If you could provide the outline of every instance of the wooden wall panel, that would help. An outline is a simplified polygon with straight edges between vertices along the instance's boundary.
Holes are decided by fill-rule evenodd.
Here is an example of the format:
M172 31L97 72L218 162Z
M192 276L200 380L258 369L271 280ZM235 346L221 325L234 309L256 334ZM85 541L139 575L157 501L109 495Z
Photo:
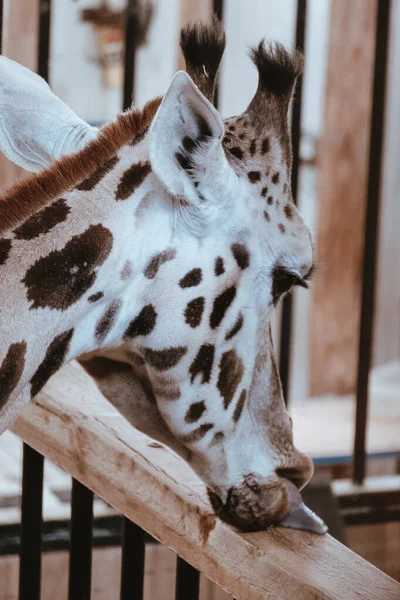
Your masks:
M318 155L318 187L317 254L321 267L314 284L311 318L311 395L332 393L343 394L353 392L356 384L362 265L371 108L377 0L340 0L331 3L331 11L324 128Z
M37 41L39 17L39 0L5 0L4 12L3 35L3 48L2 53L6 56L33 70L36 70L37 58ZM22 177L26 175L26 171L16 166L5 158L4 155L0 154L0 193L1 193Z

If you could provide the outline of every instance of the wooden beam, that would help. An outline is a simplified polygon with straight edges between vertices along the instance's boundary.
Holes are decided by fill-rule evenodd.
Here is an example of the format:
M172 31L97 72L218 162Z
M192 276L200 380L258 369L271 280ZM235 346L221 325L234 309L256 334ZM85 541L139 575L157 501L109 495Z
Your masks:
M278 599L283 600L336 599L394 600L400 596L400 585L329 536L321 536L300 531L272 528L267 532L241 534L219 521L211 511L203 484L183 461L166 448L155 446L148 437L136 431L107 402L90 379L76 363L72 363L53 377L35 401L28 406L15 424L14 430L29 444L91 489L117 510L123 513L202 572L210 579L240 600Z
M311 313L311 395L353 393L356 386L361 295L361 286L370 126L377 4L377 0L353 0L331 3L331 11L324 130L318 154L318 194L317 257L322 267L314 285Z

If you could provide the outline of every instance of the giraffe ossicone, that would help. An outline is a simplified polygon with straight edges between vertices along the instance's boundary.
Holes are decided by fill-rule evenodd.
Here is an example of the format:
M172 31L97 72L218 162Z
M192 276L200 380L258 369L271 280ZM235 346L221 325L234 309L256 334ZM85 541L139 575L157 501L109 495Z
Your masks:
M0 434L64 363L76 358L94 379L102 392L134 426L178 452L205 482L213 508L222 519L244 530L255 530L278 524L324 532L324 526L302 505L299 491L312 476L312 461L294 447L291 420L285 408L270 333L270 320L275 303L296 283L305 286L314 262L311 235L290 198L291 148L288 117L293 90L302 65L300 56L278 45L254 49L252 57L260 75L254 99L243 114L223 121L212 103L216 75L225 44L223 28L214 20L210 25L193 25L182 31L181 42L188 71L176 73L163 99L149 102L142 111L131 109L98 131L88 126L57 98L40 78L5 58L0 58L0 147L10 159L29 170L39 172L13 188L0 200Z

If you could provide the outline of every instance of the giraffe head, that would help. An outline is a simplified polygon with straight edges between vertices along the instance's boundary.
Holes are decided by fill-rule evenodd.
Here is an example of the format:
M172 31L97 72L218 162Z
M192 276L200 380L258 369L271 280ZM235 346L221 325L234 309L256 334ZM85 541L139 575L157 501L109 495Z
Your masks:
M134 211L126 209L120 221L116 217L121 201L112 210L114 240L119 237L113 271L120 265L121 273L119 284L104 290L90 289L93 309L86 314L83 328L87 337L92 321L98 342L83 348L127 363L148 401L149 419L155 410L171 436L172 446L180 452L207 485L212 506L220 518L245 530L257 530L276 523L322 530L320 523L301 505L299 491L312 476L312 461L294 447L291 420L285 408L270 331L270 321L276 304L295 285L306 287L314 264L311 235L292 201L290 188L291 150L288 116L294 85L303 65L300 56L277 45L266 48L262 43L251 54L259 74L259 84L253 99L245 112L224 122L211 103L215 78L226 40L220 27L214 22L210 28L196 27L184 30L181 41L189 73L177 72L146 134L132 147L122 149L99 185L78 185L78 192L95 204L106 206L110 195L134 207ZM135 413L135 397L128 392L124 411ZM83 354L81 345L74 355ZM127 226L128 213L133 221Z

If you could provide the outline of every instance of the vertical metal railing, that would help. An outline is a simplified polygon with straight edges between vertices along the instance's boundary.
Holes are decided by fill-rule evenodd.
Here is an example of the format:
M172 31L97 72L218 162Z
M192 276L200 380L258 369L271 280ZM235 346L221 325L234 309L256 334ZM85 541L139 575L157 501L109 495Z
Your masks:
M23 461L21 515L21 528L20 532L21 538L19 584L19 600L40 600L41 582L42 523L43 476L44 457L25 443L23 449Z
M143 596L144 584L145 553L144 530L125 517L124 524L122 546L121 581L120 600L142 600ZM127 109L135 102L135 69L139 19L139 5L137 0L128 0L126 11L125 40L123 99L123 110Z
M364 249L362 279L362 297L360 325L355 431L353 462L353 478L355 482L361 483L365 477L366 463L366 451L365 447L368 407L369 374L371 365L375 301L375 292L380 205L380 194L382 170L382 160L384 133L384 117L385 109L389 30L390 24L390 0L379 0L377 4L376 39L371 124L369 146L369 161Z
M38 66L38 72L47 82L49 79L49 63L50 41L51 4L51 0L39 0L39 21Z
M19 585L19 600L40 600L41 582L42 517L43 489L44 457L24 443L23 450L22 491L21 508L21 539ZM39 5L38 58L38 73L48 81L48 67L50 39L50 22L51 0L40 0Z
M93 492L87 488L74 478L72 484L71 509L70 541L69 584L69 589L68 596L69 600L90 600L91 590L92 544L93 530Z
M175 600L189 600L187 599L195 600L199 597L200 583L200 572L178 556L177 555L176 578L176 587Z
M0 55L2 51L2 45L3 27L3 0L0 0Z
M293 297L289 294L284 297L282 307L281 326L279 356L279 368L282 385L283 395L286 403L288 403L289 382L290 370L290 360L292 325ZM293 154L291 178L291 184L293 201L297 206L298 196L300 153L301 121L303 78L302 75L297 83L295 100L293 104L292 115L292 136ZM305 39L307 8L307 0L298 0L297 4L295 45L304 55L305 51Z
M144 584L145 556L145 535L144 530L132 522L128 518L124 518L122 565L121 572L121 587L120 600L142 600L143 596Z
M213 0L213 13L222 23L224 15L224 4L223 0ZM220 85L220 77L218 72L216 82L214 98L214 106L218 109L219 105Z
M128 0L126 11L125 42L124 69L123 100L123 111L130 107L134 100L135 61L138 31L138 11L139 9L137 0Z

